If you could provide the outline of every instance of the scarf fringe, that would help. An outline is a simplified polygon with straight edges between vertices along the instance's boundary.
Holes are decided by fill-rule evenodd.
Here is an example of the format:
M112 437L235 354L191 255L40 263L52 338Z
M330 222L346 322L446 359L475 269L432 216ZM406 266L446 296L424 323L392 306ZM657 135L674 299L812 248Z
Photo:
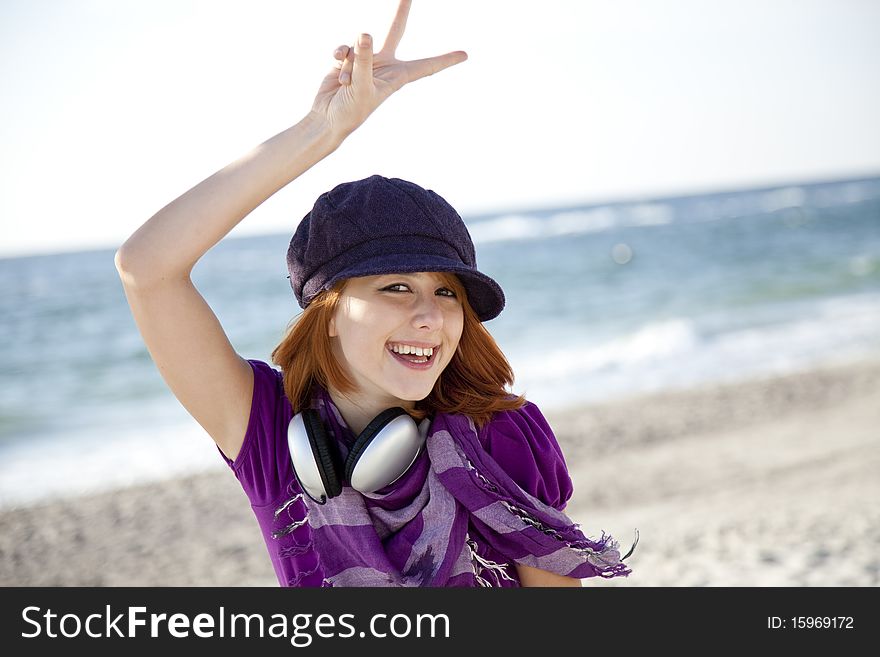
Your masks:
M295 543L291 545L282 547L279 551L279 557L286 558L302 555L314 549L313 545L310 541L305 543ZM279 530L273 531L271 535L273 539L279 539L290 534L298 528L308 523L309 513L308 505L305 505L305 518L291 523ZM320 555L316 551L317 563L312 570L298 573L297 576L288 581L288 587L297 587L304 578L322 570ZM277 521L280 515L284 512L296 501L303 499L304 495L301 491L289 498L274 511L273 520ZM332 587L333 583L326 578L322 578L321 587ZM289 487L288 494L294 493Z
M279 530L273 531L271 535L273 539L279 539L291 533L308 522L308 507L306 507L306 515L302 520L296 521ZM273 520L277 521L279 515L287 509L293 503L303 498L303 493L298 493L286 501L274 511ZM300 554L301 552L290 553L292 554Z
M299 521L296 521L279 530L275 531L271 533L272 538L277 539L281 538L291 533L298 528L309 522L307 517Z
M465 462L467 470L472 471L479 480L483 487L496 493L500 492L498 487L479 472L479 471L469 459L462 452L461 455Z
M290 506L290 505L298 500L303 498L303 493L298 493L288 500L275 510L273 518L275 520L277 520L278 516Z
M632 554L638 542L638 530L636 529L636 539L625 557L620 558L619 543L603 530L599 541L578 538L576 534L583 535L580 524L575 523L558 530L547 526L524 510L502 499L501 502L509 512L517 517L525 524L563 543L580 555L592 566L598 575L604 578L611 578L619 576L628 576L632 571L622 562ZM458 451L465 464L465 468L477 478L480 486L497 494L501 493L500 488L480 472L459 446ZM478 583L483 579L478 577Z
M493 585L486 579L481 574L487 570L493 574L495 578L497 586L501 586L499 576L508 581L517 581L509 576L506 569L509 564L499 564L480 556L477 552L478 546L474 540L468 537L465 542L470 550L475 579L480 587L492 587Z
M307 571L298 573L295 577L288 581L288 587L298 587L301 581L306 577L315 573L321 568L320 563L319 563L311 570ZM323 581L322 584L323 587Z
M630 575L631 571L622 561L619 550L619 542L602 530L602 536L597 542L588 538L581 540L569 540L559 531L545 525L520 508L503 500L502 503L509 512L518 517L521 521L537 530L558 540L574 550L583 557L596 570L598 575L607 578ZM563 532L568 533L579 528L579 524L573 524L568 527L564 528ZM625 558L631 555L638 541L638 533L636 529L637 539Z
M306 543L302 544L296 544L284 547L279 550L279 557L284 558L297 556L305 553L312 549L311 543Z

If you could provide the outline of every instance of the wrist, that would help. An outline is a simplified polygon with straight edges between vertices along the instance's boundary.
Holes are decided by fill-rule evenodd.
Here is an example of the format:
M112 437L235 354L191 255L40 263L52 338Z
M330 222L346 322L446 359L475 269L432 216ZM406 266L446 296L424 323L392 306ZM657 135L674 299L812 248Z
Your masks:
M325 115L314 110L310 110L300 122L307 131L317 140L325 144L331 151L334 150L342 143L349 133L343 133L333 127Z

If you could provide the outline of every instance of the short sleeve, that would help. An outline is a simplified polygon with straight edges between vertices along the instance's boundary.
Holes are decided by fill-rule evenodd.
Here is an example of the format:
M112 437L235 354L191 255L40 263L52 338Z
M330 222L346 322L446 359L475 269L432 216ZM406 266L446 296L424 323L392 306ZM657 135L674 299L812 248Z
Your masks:
M491 420L479 433L484 448L489 454L521 488L546 504L562 511L573 493L573 486L562 451L552 430L538 407L533 402L527 402L524 406L515 410L496 413Z
M258 506L272 503L284 494L292 476L288 446L286 440L288 424L292 416L292 409L284 392L282 373L261 360L247 360L254 372L254 386L248 425L241 449L234 462L218 449L222 458L232 470L253 505Z

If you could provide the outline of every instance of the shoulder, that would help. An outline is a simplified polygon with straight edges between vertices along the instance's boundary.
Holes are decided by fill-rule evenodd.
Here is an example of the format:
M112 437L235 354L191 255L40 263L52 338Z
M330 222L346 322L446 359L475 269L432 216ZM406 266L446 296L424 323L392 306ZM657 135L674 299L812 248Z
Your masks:
M479 432L480 440L485 450L507 473L517 483L525 490L545 503L558 509L562 509L572 494L572 485L563 453L554 433L543 413L535 403L527 401L521 408L496 412L491 419Z
M268 504L282 494L292 477L292 471L288 465L290 460L287 442L287 426L293 414L291 406L284 392L282 372L262 361L248 359L254 373L254 386L249 421L241 449L235 461L231 461L221 452L222 457L233 471L253 504L258 505Z
M252 434L264 425L274 425L270 418L276 417L284 408L286 397L284 390L283 373L264 361L253 359L247 359L254 373L254 385L249 423L248 433Z
M283 372L274 368L269 363L256 359L248 359L247 361L251 366L254 372L255 378L258 378L271 385L275 385L282 386L283 380Z
M495 412L488 423L481 428L480 439L487 450L497 450L503 447L514 448L518 446L527 446L544 450L550 450L562 458L562 453L553 431L544 415L538 406L530 401L526 401L524 405L517 409Z
M260 445L274 439L279 425L285 414L285 404L286 398L283 385L283 374L264 361L253 359L246 360L253 370L254 381L248 425L240 451L234 462L224 456L224 460L237 471Z

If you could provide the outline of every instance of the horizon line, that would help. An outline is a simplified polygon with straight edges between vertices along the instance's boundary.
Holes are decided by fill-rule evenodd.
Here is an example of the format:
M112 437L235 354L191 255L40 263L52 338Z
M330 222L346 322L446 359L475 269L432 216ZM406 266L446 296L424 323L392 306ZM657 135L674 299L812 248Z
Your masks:
M560 205L524 206L501 208L492 211L462 212L469 220L480 220L507 214L545 212L556 212L586 208L594 208L625 204L670 201L726 194L769 191L787 187L808 187L821 185L866 182L880 179L880 170L870 173L854 174L829 178L791 179L751 186L739 185L720 186L698 190L660 193L643 192L626 197L616 196L604 200L586 199L581 201L573 200ZM26 247L20 250L4 250L0 246L0 260L7 260L104 251L120 248L121 244L107 240L81 244L69 249L57 246L51 246L44 250L33 247ZM237 239L284 234L273 229L233 236L227 235L222 239Z

